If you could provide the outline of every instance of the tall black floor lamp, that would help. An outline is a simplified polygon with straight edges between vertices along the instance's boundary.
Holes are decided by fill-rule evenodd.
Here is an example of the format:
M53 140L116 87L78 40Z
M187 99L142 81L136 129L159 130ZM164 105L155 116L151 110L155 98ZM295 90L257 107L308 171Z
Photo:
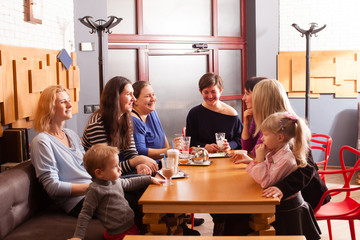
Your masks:
M90 33L92 34L97 32L98 36L98 44L99 52L98 56L99 72L99 81L100 97L103 89L103 77L104 79L103 72L103 50L102 46L103 38L103 32L107 33L111 33L110 30L112 28L119 24L122 20L122 18L119 18L114 16L110 16L108 22L103 19L99 19L94 22L91 16L86 16L84 17L79 19L80 22L91 29Z
M301 33L301 37L306 36L306 87L305 108L305 117L308 122L310 121L309 116L309 109L310 89L310 36L311 38L314 33L315 37L317 37L316 33L320 32L322 30L326 27L326 24L318 29L314 29L317 27L317 23L310 23L310 28L307 30L302 29L295 23L291 25L295 28L295 29Z

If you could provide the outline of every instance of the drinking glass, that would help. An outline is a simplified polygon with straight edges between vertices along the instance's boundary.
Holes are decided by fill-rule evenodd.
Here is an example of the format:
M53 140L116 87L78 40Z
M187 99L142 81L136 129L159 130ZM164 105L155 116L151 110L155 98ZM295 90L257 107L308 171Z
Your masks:
M216 143L220 149L221 152L223 149L223 145L225 137L225 133L223 132L218 132L220 133L215 133L216 141Z
M167 160L163 159L165 158L161 159L162 165L162 173L166 180L165 186L169 186L174 184L171 181L172 176L174 175L175 169L175 158L169 158L169 157L165 159Z
M167 152L167 157L170 158L174 158L175 160L175 168L174 175L178 174L179 170L178 166L179 162L179 159L180 153L178 149L168 149Z
M183 136L182 139L182 152L183 158L189 158L189 154L190 146L191 137L189 136Z

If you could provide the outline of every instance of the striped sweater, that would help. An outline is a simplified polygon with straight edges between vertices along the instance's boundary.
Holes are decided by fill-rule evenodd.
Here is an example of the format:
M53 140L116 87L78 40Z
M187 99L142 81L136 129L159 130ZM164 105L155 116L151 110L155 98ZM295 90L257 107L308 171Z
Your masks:
M96 144L103 143L108 143L107 136L105 130L103 121L100 115L97 113L91 116L85 128L82 138L82 144L86 152L91 146ZM137 152L133 136L132 135L129 149L119 149L120 153L122 153L125 160L120 162L120 166L123 172L126 173L134 170L130 165L129 160L137 156L138 156L138 152Z

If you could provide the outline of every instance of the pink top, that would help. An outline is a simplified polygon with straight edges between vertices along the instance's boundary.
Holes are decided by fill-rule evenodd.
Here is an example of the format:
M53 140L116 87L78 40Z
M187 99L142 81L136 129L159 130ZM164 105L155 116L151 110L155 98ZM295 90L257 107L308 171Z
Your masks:
M270 186L275 184L283 179L298 168L297 163L295 157L292 152L288 144L287 144L278 151L274 153L272 152L268 153L264 162L259 163L254 160L247 166L246 170L252 177L256 182L260 184L262 188L266 188Z

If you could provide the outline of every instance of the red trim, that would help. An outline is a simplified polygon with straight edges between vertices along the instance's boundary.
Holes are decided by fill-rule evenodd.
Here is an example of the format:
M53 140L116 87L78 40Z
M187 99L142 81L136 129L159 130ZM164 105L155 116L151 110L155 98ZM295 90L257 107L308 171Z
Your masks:
M241 100L243 95L224 95L220 97L221 102L222 101L235 100Z
M137 25L136 23L137 34L142 35L143 35L143 0L136 0L136 15Z
M216 0L212 0L212 35L214 36L218 36L218 1Z
M155 35L139 35L117 34L108 34L108 43L195 43L199 42L204 43L225 43L242 44L246 44L245 40L241 37L220 36L214 37L216 36L177 36Z

